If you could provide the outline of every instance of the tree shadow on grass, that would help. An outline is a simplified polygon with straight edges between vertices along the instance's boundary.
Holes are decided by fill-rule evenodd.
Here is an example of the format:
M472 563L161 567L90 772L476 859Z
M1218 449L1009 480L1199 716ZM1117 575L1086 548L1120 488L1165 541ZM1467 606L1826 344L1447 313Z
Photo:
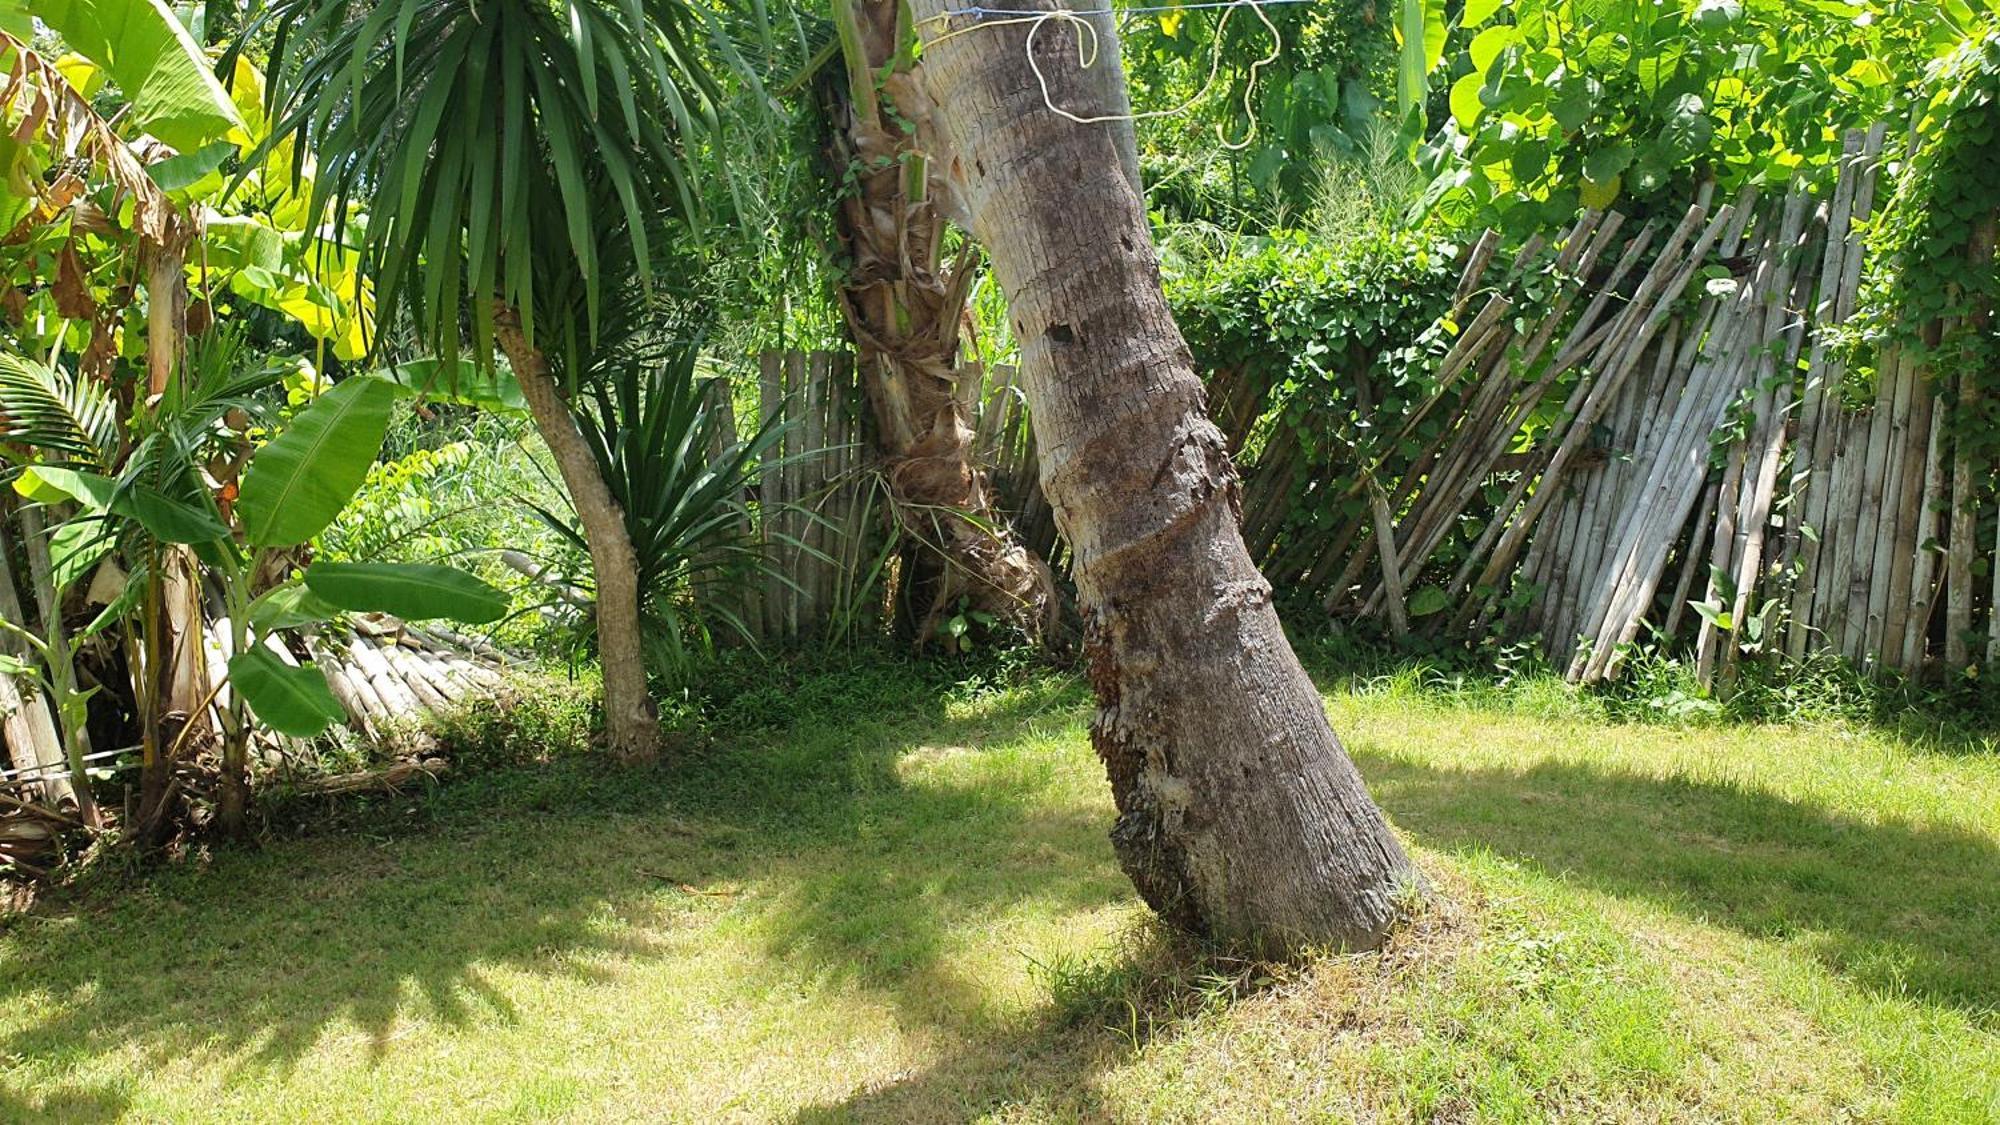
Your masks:
M944 1058L918 1071L861 1087L839 1101L802 1108L790 1119L798 1125L830 1125L841 1122L961 1122L1001 1115L1010 1120L1026 1111L1046 1120L1115 1121L1122 1112L1099 1093L1098 1078L1127 1062L1148 1045L1173 1040L1204 1015L1273 986L1275 967L1237 958L1149 919L1138 926L1111 953L1063 966L1049 982L1053 999L1013 1026L984 1035L970 1036Z
M850 979L918 1019L934 1022L973 1002L977 982L955 980L944 963L956 929L986 925L1032 901L1054 910L1090 910L1131 897L1111 860L1103 809L1047 800L1032 733L1049 722L1074 723L1073 699L1032 694L967 716L938 705L707 751L640 773L582 759L474 778L388 805L375 827L222 852L208 865L101 888L13 923L0 950L0 1008L35 1012L0 1039L0 1052L24 1059L53 1089L66 1066L129 1050L154 1063L190 1056L233 1060L238 1075L288 1069L337 1026L359 1031L371 1060L388 1053L399 1021L417 1017L458 1029L507 1024L520 1018L489 974L500 969L596 980L624 961L685 955L677 933L746 914L773 977ZM965 755L976 767L936 780L910 775L910 756ZM1008 763L985 771L975 763L991 752ZM391 825L400 813L421 829Z
M54 1121L72 1125L89 1125L120 1120L128 1113L129 1099L110 1087L58 1084L33 1096L17 1096L0 1083L0 1122Z
M1440 770L1362 748L1355 755L1375 795L1402 830L1432 848L1490 850L1619 896L1648 900L1752 936L1792 941L1838 974L1872 991L1948 1006L1993 1025L2000 1002L2000 849L1991 838L1954 828L1850 818L1752 789L1636 775L1571 763L1542 763L1524 770Z

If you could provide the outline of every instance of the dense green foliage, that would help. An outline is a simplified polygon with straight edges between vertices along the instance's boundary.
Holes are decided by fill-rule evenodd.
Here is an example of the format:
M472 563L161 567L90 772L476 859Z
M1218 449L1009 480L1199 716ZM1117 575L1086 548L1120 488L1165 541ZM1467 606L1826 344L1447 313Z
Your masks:
M1129 13L1119 23L1166 290L1262 511L1252 539L1344 740L1437 891L1381 953L1254 963L1148 922L1103 838L1113 802L1087 738L1088 685L1060 656L981 643L920 656L842 635L787 649L724 643L811 515L762 525L786 547L768 560L744 529L780 440L746 361L758 347L846 347L831 289L847 268L828 231L852 175L824 160L840 73L821 8L671 0L299 0L175 9L161 0L0 0L0 321L0 542L31 612L0 625L0 669L55 720L83 808L0 808L0 862L22 822L59 828L36 912L0 919L0 1119L746 1117L795 1119L1983 1120L1996 1117L2000 684L1859 671L1828 655L1748 663L1721 697L1669 640L1635 643L1617 684L1576 689L1527 641L1341 631L1278 576L1324 558L1371 517L1366 484L1413 478L1478 379L1440 371L1489 291L1452 298L1473 239L1497 229L1496 269L1588 207L1674 218L1696 194L1829 180L1849 129L1883 122L1891 144L1849 356L1860 383L1886 345L1919 349L1962 388L1949 452L2000 447L1992 185L2000 180L2000 50L1989 0L1344 0ZM610 769L592 643L591 552L492 334L517 312L544 353L635 548L666 762ZM345 613L471 621L397 636L509 657L505 686L426 720L356 721L306 654L347 644ZM231 650L215 729L156 714L173 638L164 592L186 589ZM1410 615L1444 620L1445 581L1530 457L1479 474L1407 590ZM182 795L164 870L69 864L73 842L144 833L147 782ZM1506 273L1514 327L1531 329L1573 285L1544 246ZM972 347L987 364L1018 358L992 278L974 286ZM260 849L206 848L200 833L254 777ZM1586 373L1565 369L1504 439L1528 449ZM864 588L898 560L892 541L845 577ZM790 441L808 481L829 460ZM1992 543L1988 481L1972 516Z
M1465 5L1456 34L1462 42L1448 64L1450 119L1432 147L1440 173L1425 203L1456 224L1503 221L1517 234L1564 222L1580 207L1645 206L1689 197L1698 185L1712 180L1725 195L1744 185L1830 178L1844 130L1886 120L1902 87L1927 59L1952 48L1977 23L1968 5L1952 2L1847 3L1842 0L1684 0L1672 4L1530 0L1505 5L1478 0Z
M1244 381L1251 385L1259 410L1248 430L1242 458L1254 468L1273 447L1300 458L1287 506L1284 539L1307 538L1366 518L1367 497L1344 487L1365 466L1379 466L1386 480L1398 477L1451 416L1449 410L1436 410L1389 447L1396 421L1439 393L1438 362L1459 328L1445 320L1459 269L1457 245L1419 234L1378 234L1369 241L1330 245L1295 231L1245 241L1232 254L1188 263L1168 284L1169 301L1201 368L1216 386L1217 408ZM1363 383L1372 402L1363 407Z
M1314 3L1275 5L1263 11L1277 35L1248 12L1183 11L1125 23L1125 62L1135 113L1152 114L1137 123L1149 205L1166 221L1266 225L1272 218L1301 215L1315 203L1321 181L1331 166L1365 155L1371 132L1390 123L1384 101L1393 97L1393 82L1387 78L1394 43L1372 5ZM1161 115L1183 105L1187 112Z
M743 439L732 430L722 381L699 372L699 341L619 348L593 365L588 392L573 410L597 465L621 511L638 560L641 611L654 670L677 678L686 674L692 654L710 648L718 638L750 640L751 634L737 613L745 588L761 580L768 567L748 533L747 488L785 432L775 414ZM571 511L536 510L581 563L589 549Z
M1996 221L2000 217L1993 186L2000 183L2000 24L1938 62L1916 93L1918 119L1913 147L1894 182L1894 191L1869 243L1873 261L1861 314L1848 329L1864 368L1882 346L1893 343L1925 353L1942 379L1969 378L1977 402L1962 402L1954 431L1958 439L1985 453L2000 449L2000 418L1991 412L2000 399L2000 331L1996 331L1993 312L2000 307L2000 269L1994 251Z
M365 203L367 222L356 224L363 271L377 282L385 309L408 312L437 356L459 355L462 323L470 322L474 363L491 362L496 299L514 307L534 340L538 287L571 278L585 295L583 322L547 326L568 351L593 334L601 284L599 241L609 231L624 231L637 278L611 277L613 285L651 276L654 216L664 209L695 210L676 139L713 123L714 83L689 38L700 17L675 0L619 5L568 5L566 14L535 1L487 12L411 0L363 4L296 0L272 7L271 149L287 141L322 151L326 166L314 187L314 203L338 202L330 238L345 237L349 200Z

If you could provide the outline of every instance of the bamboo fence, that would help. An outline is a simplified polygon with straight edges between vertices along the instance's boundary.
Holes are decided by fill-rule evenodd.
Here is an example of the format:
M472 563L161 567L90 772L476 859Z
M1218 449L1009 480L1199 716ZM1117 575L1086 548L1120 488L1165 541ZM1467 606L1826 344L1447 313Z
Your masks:
M1869 219L1880 190L1884 129L1849 136L1833 189L1822 198L1801 187L1760 200L1753 192L1719 206L1705 194L1680 214L1633 226L1621 214L1587 214L1545 243L1535 239L1503 270L1490 235L1469 250L1451 320L1478 306L1437 369L1434 394L1411 410L1368 418L1367 429L1401 438L1440 406L1451 420L1397 466L1359 456L1319 488L1319 502L1362 497L1360 514L1285 544L1286 506L1301 503L1294 449L1268 443L1245 461L1245 534L1280 591L1313 597L1339 618L1377 620L1389 630L1533 636L1580 681L1612 677L1636 641L1689 645L1702 680L1726 684L1744 653L1832 651L1859 665L1918 673L2000 658L2000 563L1991 459L1951 440L1951 407L1967 408L1972 388L1942 385L1911 350L1887 348L1869 378L1849 373L1831 335L1857 308ZM1258 390L1223 370L1210 386L1219 420L1239 447L1249 443L1262 409ZM1553 277L1556 295L1528 317L1524 281ZM1352 371L1360 413L1384 372Z
M1490 231L1466 251L1445 334L1414 400L1371 355L1339 371L1351 409L1280 426L1275 390L1226 367L1208 373L1211 410L1241 465L1244 537L1282 598L1294 605L1318 604L1340 621L1376 621L1391 632L1534 638L1580 682L1614 677L1637 642L1685 648L1706 683L1727 683L1745 654L1833 652L1859 665L1918 673L2000 659L2000 546L1992 461L1952 441L1948 418L1971 389L1940 385L1918 355L1889 348L1871 373L1851 373L1831 334L1858 308L1869 218L1883 192L1884 128L1849 135L1830 191L1747 192L1723 202L1704 190L1682 211L1641 221L1594 211L1506 256ZM874 564L889 525L868 482L866 418L851 362L825 354L767 353L760 363L763 412L792 426L749 506L780 571L765 584L758 636L782 641L855 625L857 603L880 628L894 604L893 575ZM967 367L959 401L977 453L1023 543L1059 567L1063 548L1038 480L1033 435L1014 369Z
M748 531L761 550L766 568L739 614L754 641L778 645L843 638L886 629L896 617L902 552L918 545L897 542L889 498L871 450L871 420L852 357L838 353L770 350L758 356L757 409L761 423L783 427L785 438L768 452L757 481L742 498L750 524ZM962 419L973 435L974 461L990 475L1017 538L1045 560L1060 554L1053 515L1040 487L1032 435L1014 367L962 365L958 397ZM720 383L715 401L720 409L733 410Z

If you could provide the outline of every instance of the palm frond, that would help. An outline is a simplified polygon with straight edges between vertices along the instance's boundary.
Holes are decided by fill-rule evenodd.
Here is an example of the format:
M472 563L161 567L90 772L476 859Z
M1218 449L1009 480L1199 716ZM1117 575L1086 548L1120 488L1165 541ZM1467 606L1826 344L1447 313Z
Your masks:
M103 385L65 370L57 370L18 356L0 353L0 435L8 441L35 448L49 457L82 465L99 472L107 470L118 458L120 436L115 406Z

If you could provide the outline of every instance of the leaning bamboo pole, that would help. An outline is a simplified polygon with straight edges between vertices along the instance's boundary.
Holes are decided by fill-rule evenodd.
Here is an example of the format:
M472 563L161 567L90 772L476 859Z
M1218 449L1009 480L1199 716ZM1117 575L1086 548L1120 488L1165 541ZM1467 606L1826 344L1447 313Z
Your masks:
M1380 561L1392 636L1403 637L1409 633L1409 623L1404 588L1394 541L1394 524L1385 493L1380 484L1371 478L1367 486L1375 530L1375 542Z
M1615 670L1620 648L1635 638L1655 595L1668 556L1681 538L1680 531L1705 484L1709 450L1708 436L1742 386L1751 363L1740 343L1750 329L1752 297L1746 288L1719 311L1696 357L1696 366L1663 434L1662 451L1625 516L1616 565L1606 569L1602 596L1589 599L1582 634L1590 642L1578 648L1568 667L1570 678L1588 681L1604 678ZM1733 497L1725 486L1715 506L1719 509Z
M1799 456L1792 482L1793 495L1801 497L1802 509L1788 527L1788 557L1797 559L1794 592L1790 603L1786 651L1795 660L1804 656L1814 621L1828 605L1822 593L1822 559L1831 558L1828 542L1840 510L1832 504L1837 489L1834 477L1843 428L1842 389L1846 369L1828 347L1827 334L1853 310L1857 301L1865 234L1862 224L1872 208L1878 160L1887 129L1879 125L1865 134L1853 130L1844 139L1838 183L1829 209L1818 301L1814 312L1815 331L1804 382Z
M1732 559L1734 595L1731 612L1738 631L1745 627L1763 570L1765 538L1774 504L1794 386L1792 375L1802 341L1803 319L1793 308L1804 304L1798 289L1797 263L1809 255L1813 233L1807 224L1812 198L1802 189L1795 189L1786 200L1775 250L1775 269L1763 297L1765 306L1753 384L1757 389L1755 424L1745 462L1748 473L1742 494ZM1722 672L1725 680L1731 676L1742 645L1730 645L1723 651ZM1775 350L1782 339L1784 351Z
M1517 557L1536 521L1556 493L1552 487L1574 459L1609 400L1637 364L1645 348L1663 324L1672 308L1672 299L1683 290L1734 213L1727 204L1705 224L1708 214L1698 203L1690 209L1670 237L1658 260L1641 282L1626 310L1631 323L1613 334L1616 345L1602 375L1592 382L1582 402L1560 424L1564 434L1541 477L1542 485L1531 495L1499 540L1477 585L1496 588ZM1681 251L1691 237L1695 243L1683 257Z
M1740 314L1746 296L1740 292L1727 296L1712 294L1703 300L1684 331L1679 317L1671 325L1678 334L1678 348L1672 357L1674 375L1650 415L1635 459L1647 465L1645 474L1634 474L1630 502L1622 502L1607 539L1614 544L1627 544L1647 526L1641 520L1651 488L1656 488L1658 475L1687 436L1675 427L1684 425L1688 394L1708 394L1706 379L1729 353L1717 347L1718 340L1733 340L1740 327ZM1579 634L1589 639L1602 624L1602 614L1627 560L1614 549L1589 587L1565 597L1581 609ZM1745 189L1736 201L1736 210L1715 246L1725 259L1736 257L1756 212L1756 191Z
M1481 535L1444 588L1447 601L1457 600L1472 581L1475 571L1509 528L1509 520L1540 477L1547 457L1551 456L1561 435L1555 432L1543 439L1549 450L1531 459L1494 512ZM1636 267L1658 230L1651 221L1629 243L1594 298L1579 315L1571 329L1572 337L1589 335L1600 346L1606 333L1592 330L1596 320L1630 271ZM1535 382L1517 398L1512 414L1492 432L1485 453L1489 461L1498 458L1568 367L1558 359L1552 360ZM1579 277L1587 277L1623 222L1622 214L1615 213L1600 227L1577 267ZM1519 368L1529 370L1551 341L1561 313L1575 294L1567 291L1552 315L1529 344ZM1463 630L1477 613L1501 594L1498 587L1483 589L1483 597L1466 598L1449 625L1453 630ZM1579 400L1574 392L1564 407L1565 416ZM1595 354L1587 347L1572 363ZM1579 393L1588 380L1579 382Z
M1660 635L1669 641L1676 636L1687 606L1693 583L1699 572L1702 555L1699 549L1701 529L1708 525L1721 490L1719 479L1715 484L1702 489L1700 505L1691 526L1695 529L1681 558L1680 572L1669 600L1665 619L1660 630Z

